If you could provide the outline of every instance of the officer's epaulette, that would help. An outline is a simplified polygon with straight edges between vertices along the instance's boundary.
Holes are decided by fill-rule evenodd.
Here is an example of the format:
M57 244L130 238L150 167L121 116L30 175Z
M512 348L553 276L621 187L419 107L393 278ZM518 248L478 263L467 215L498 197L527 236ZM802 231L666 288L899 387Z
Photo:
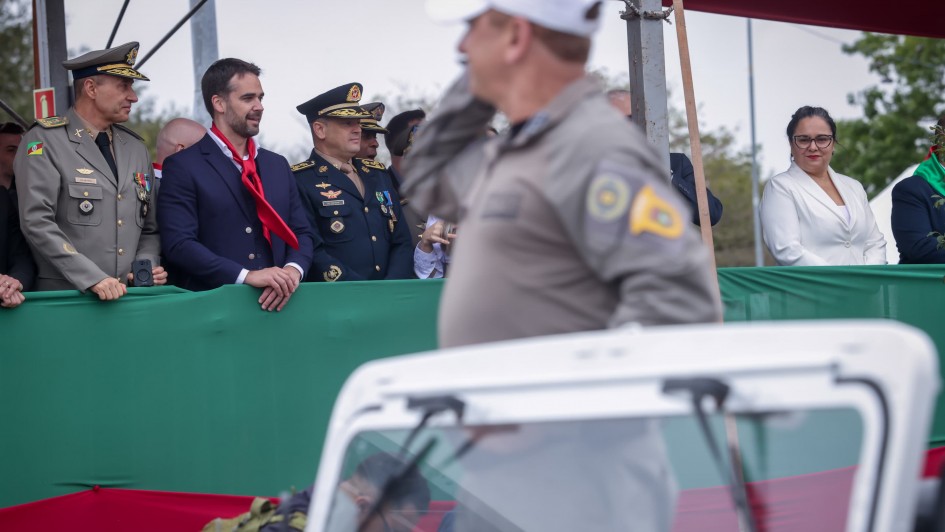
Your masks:
M385 165L381 163L374 160L368 159L364 159L356 158L355 161L357 163L367 167L382 170L386 170Z
M53 116L48 117L39 119L34 123L32 127L38 124L44 128L48 129L60 127L64 126L68 124L68 119L65 117Z
M315 166L316 162L309 160L304 161L291 166L291 172L297 172Z
M114 124L114 126L130 134L134 137L141 141L144 141L143 137L142 137L134 131L120 124Z

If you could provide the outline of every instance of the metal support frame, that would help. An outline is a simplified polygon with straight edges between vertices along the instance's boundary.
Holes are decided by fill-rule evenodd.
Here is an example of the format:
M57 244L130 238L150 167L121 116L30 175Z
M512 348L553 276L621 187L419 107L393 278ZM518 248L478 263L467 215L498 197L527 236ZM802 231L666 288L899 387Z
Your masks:
M652 145L663 158L665 168L669 168L669 139L667 95L664 52L663 25L666 15L659 0L623 0L627 7L627 11L621 12L621 18L627 21L627 26L632 112L632 120L645 131L647 142Z
M63 114L70 105L72 99L69 84L68 72L60 65L67 57L65 12L64 7L64 0L33 0L34 73L34 88L40 88L51 87L55 89L57 113Z
M213 62L219 58L217 31L215 12L215 0L208 0L205 8L196 13L192 19L190 27L191 32L194 85L193 109L192 114L193 119L205 125L210 125L211 118L204 105L200 83L203 75ZM190 0L191 7L195 6L202 0Z

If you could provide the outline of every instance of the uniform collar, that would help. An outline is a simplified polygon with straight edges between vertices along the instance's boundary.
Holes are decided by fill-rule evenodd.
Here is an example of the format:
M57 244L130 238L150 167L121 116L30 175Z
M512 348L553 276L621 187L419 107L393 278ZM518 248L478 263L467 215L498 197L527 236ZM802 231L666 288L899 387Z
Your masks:
M346 163L354 167L352 160L343 161L328 155L314 148L313 149L314 153L316 154L326 161L338 170L340 170L340 166L345 163Z

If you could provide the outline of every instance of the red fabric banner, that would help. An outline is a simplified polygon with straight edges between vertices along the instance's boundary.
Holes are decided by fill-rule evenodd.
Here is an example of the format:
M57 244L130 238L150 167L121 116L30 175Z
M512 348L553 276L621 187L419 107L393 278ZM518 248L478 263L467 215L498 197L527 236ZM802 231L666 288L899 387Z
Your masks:
M893 3L864 2L860 0L804 0L760 2L756 0L685 0L684 9L735 16L866 31L940 38L945 38L945 2L933 0L909 0ZM663 0L663 6L672 6L672 0Z
M96 488L72 494L0 509L0 530L7 532L46 530L68 530L76 532L164 532L168 530L197 531L216 517L231 518L248 511L254 497L103 488ZM812 474L749 483L749 497L754 513L765 532L832 532L845 529L849 500L855 468L851 467ZM738 528L727 486L682 491L679 498L673 531L729 532ZM416 528L418 532L435 532L443 516L454 507L451 501L433 501L427 515L423 517ZM937 476L945 460L945 447L929 450L923 477Z

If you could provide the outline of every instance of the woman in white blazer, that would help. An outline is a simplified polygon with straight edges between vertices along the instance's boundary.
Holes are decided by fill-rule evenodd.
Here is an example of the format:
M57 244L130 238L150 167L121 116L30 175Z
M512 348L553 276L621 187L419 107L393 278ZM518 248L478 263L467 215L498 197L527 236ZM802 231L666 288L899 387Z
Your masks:
M799 109L792 117L787 129L793 162L788 170L771 178L765 186L760 211L764 240L770 253L780 265L843 265L886 264L885 241L877 226L862 185L854 179L834 172L829 165L833 154L836 137L836 124L824 108L806 106Z

